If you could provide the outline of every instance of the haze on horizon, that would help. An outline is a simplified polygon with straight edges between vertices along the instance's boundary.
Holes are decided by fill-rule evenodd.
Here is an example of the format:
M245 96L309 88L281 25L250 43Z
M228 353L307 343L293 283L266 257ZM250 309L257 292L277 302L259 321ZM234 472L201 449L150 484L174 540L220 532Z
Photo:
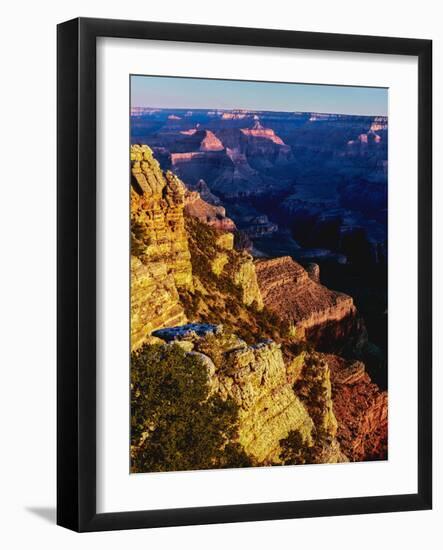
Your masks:
M283 83L177 77L131 75L131 107L138 107L172 109L206 109L292 112L307 112L354 115L388 116L388 88L360 87L318 84Z

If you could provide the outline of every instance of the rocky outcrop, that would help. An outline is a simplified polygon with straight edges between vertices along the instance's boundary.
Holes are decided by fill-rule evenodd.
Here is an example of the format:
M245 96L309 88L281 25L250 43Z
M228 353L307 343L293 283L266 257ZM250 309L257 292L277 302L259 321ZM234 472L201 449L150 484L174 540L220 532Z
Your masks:
M262 214L257 216L243 216L241 220L242 224L242 230L252 239L277 232L278 230L278 225L270 221L267 216Z
M300 396L294 391L292 378L288 375L279 344L269 340L253 345L248 345L238 337L225 331L223 327L209 324L190 324L183 327L177 327L158 331L154 334L167 342L176 342L190 353L198 353L207 367L211 391L219 394L224 399L231 397L239 407L238 441L250 457L258 464L280 464L281 441L294 431L299 433L306 448L314 447L320 427L330 440L321 446L319 460L333 462L346 461L335 438L337 425L332 408L330 379L328 367L319 363L318 370L312 361ZM303 369L305 355L298 357L299 371ZM311 392L316 390L317 401L310 405ZM317 392L318 384L323 391Z
M197 340L198 338L206 336L209 334L216 334L222 332L217 325L200 323L189 323L187 324L179 325L174 327L161 329L154 332L153 336L160 338L169 343L172 342L186 341L193 342Z
M131 149L132 172L131 189L131 348L136 349L144 342L151 340L150 333L157 328L186 322L186 316L180 302L177 289L182 288L193 289L192 270L183 213L184 207L185 188L181 181L170 172L163 174L150 149L146 146L133 145Z
M219 230L234 231L236 226L227 216L223 206L214 206L203 200L197 191L189 191L179 178L170 172L163 172L148 146L132 145L131 150L132 173L131 186L131 347L136 350L143 342L152 340L150 333L156 329L184 323L187 319L179 298L179 291L184 290L192 291L194 286L191 257L184 215L192 216ZM242 259L235 282L242 289L245 303L255 301L262 306L251 257ZM229 260L228 251L233 250L233 234L223 232L218 234L213 244L217 252L211 260L211 270L216 276L221 274Z
M302 403L286 380L286 375L280 347L271 340L252 346L246 346L229 351L225 357L225 364L218 374L219 392L223 395L233 397L240 408L239 421L239 440L246 452L254 457L259 463L274 463L279 461L280 453L280 441L286 437L292 429L301 433L306 445L311 446L312 440L313 422Z
M339 425L337 435L342 449L351 461L382 460L387 459L388 423L388 396L386 391L381 391L376 384L372 383L363 363L359 361L348 361L337 356L327 355L326 359L331 370L333 409Z
M308 275L314 282L319 283L320 283L320 268L318 264L316 263L308 263L306 267L306 272L307 270Z
M264 304L262 294L258 282L257 275L253 258L248 252L245 251L239 254L234 270L234 284L241 288L243 303L247 305L255 304L258 310L262 309Z
M212 193L204 180L200 178L195 185L188 185L188 187L191 191L195 191L199 192L201 198L205 201L212 205L217 206L221 206L222 202L219 197L218 197Z
M261 260L256 262L257 279L264 303L269 309L290 322L293 327L295 333L299 338L304 339L308 330L333 322L339 322L348 316L356 313L352 298L342 293L332 291L310 278L307 271L290 257L286 256L269 260Z
M161 263L156 263L145 265L139 258L132 256L131 261L131 349L134 350L144 343L152 340L151 333L157 329L164 327L178 325L188 322L181 304L173 276L167 272L166 266Z
M265 128L261 125L258 119L254 124L252 128L248 129L248 128L241 129L241 132L246 136L250 136L256 138L260 138L269 140L278 145L285 145L282 139L277 135L273 129L269 128Z
M192 288L192 272L187 237L185 229L183 212L185 205L185 197L186 189L182 182L170 171L163 174L158 163L154 158L150 149L146 146L132 145L131 150L132 171L131 206L131 229L140 255L144 264L148 265L159 264L165 265L167 271L173 275L177 287Z
M185 212L189 215L194 217L205 223L223 231L235 231L236 227L234 222L230 218L226 216L226 209L222 206L216 206L203 200L199 192L195 191L187 191L185 195Z
M223 143L217 138L213 132L207 130L201 142L200 147L200 151L223 151L224 147Z

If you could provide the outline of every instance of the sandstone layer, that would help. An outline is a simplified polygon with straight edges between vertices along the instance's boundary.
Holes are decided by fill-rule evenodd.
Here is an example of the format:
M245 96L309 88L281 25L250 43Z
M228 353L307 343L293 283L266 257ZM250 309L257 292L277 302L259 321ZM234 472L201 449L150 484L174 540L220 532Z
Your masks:
M334 355L328 355L326 359L331 369L333 408L339 424L337 436L343 451L352 461L379 460L387 458L388 423L388 396L386 391L381 391L376 384L372 383L363 363L359 361L349 361Z
M247 305L255 304L258 309L262 309L264 305L262 294L259 287L255 265L252 257L248 252L244 251L238 258L234 274L234 283L241 288L243 302Z
M198 191L187 191L185 198L185 212L189 215L197 218L201 221L223 231L235 231L236 227L234 222L230 218L226 216L226 211L223 206L215 205L209 203L203 199Z
M184 224L183 212L185 204L185 196L186 188L180 180L170 172L163 174L158 163L154 158L150 149L146 146L132 145L131 150L132 171L131 208L131 226L135 237L144 247L142 254L144 264L163 263L173 276L178 287L192 287L192 271L190 261L190 256Z
M132 145L131 150L132 172L131 189L131 346L134 350L144 342L152 341L151 332L156 329L185 323L188 318L179 296L183 291L193 293L195 285L206 295L216 291L216 286L211 290L204 288L202 281L210 272L238 288L242 303L248 306L254 303L257 309L264 307L258 285L252 256L246 252L235 252L233 232L236 226L227 216L223 206L210 204L203 200L198 191L189 191L180 179L169 171L163 172L148 146ZM197 220L214 229L206 238L204 230L195 235L191 228L198 229ZM202 309L210 313L211 304L204 306L202 301ZM193 266L201 270L200 277L193 271ZM196 220L187 227L185 219ZM220 294L219 301L225 299Z
M315 278L319 276L317 272L312 278L303 267L288 256L267 260L259 260L255 265L259 287L265 304L269 309L290 322L294 329L294 333L301 338L304 338L309 330L327 323L338 322L348 316L356 313L352 298L342 293L333 291L316 282Z
M131 191L131 348L136 349L144 342L150 340L150 333L157 328L174 325L187 320L177 292L177 288L192 288L192 272L188 245L183 216L185 190L183 184L170 172L164 176L149 147L133 145L131 149L132 172Z
M259 121L256 121L252 128L245 128L241 129L242 134L256 138L267 139L278 145L285 145L282 139L277 135L273 129L269 128L265 128L261 125Z
M150 334L155 330L167 326L172 326L187 323L187 318L181 305L173 276L167 272L166 266L161 263L146 265L132 255L131 260L131 350L136 349L145 342L150 341Z
M261 465L281 463L281 442L292 432L298 432L307 449L319 444L318 435L321 430L326 436L320 446L318 460L332 462L347 461L336 439L337 424L332 407L329 367L325 364L311 361L305 387L300 385L301 397L293 389L294 378L288 375L279 344L269 340L253 345L248 345L238 337L224 330L223 326L196 324L156 331L155 335L167 342L180 344L188 353L198 353L204 360L210 381L211 391L217 393L223 398L232 398L239 407L238 441L247 453L256 463ZM310 406L312 389L317 382L323 391L320 395L320 412ZM293 368L300 373L304 368L305 355L303 354L293 361Z

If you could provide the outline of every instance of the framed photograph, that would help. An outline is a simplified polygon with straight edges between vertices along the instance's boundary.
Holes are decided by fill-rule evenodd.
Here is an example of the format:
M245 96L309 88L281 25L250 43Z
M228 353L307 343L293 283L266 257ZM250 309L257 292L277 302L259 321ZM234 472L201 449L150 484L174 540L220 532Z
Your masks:
M431 170L432 42L427 40L81 18L58 25L58 524L76 532L430 509L432 505L431 258Z

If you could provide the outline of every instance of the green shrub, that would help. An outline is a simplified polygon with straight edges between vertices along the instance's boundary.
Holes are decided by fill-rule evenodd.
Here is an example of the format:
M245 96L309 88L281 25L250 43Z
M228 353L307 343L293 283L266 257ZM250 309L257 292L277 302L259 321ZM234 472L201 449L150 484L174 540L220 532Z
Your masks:
M310 464L315 462L314 450L313 447L309 447L304 441L299 431L291 431L286 438L280 441L281 450L280 457L284 465Z
M293 390L297 395L305 404L314 423L316 430L317 438L325 438L328 434L323 433L323 418L327 411L327 389L324 384L324 370L325 366L323 361L314 353L306 356L300 377L293 386Z
M187 354L177 345L145 345L131 356L131 418L132 472L173 471L228 467L246 464L249 459L239 446L233 443L237 435L238 406L230 399L224 401L217 395L209 396L208 376L205 365L197 355Z

